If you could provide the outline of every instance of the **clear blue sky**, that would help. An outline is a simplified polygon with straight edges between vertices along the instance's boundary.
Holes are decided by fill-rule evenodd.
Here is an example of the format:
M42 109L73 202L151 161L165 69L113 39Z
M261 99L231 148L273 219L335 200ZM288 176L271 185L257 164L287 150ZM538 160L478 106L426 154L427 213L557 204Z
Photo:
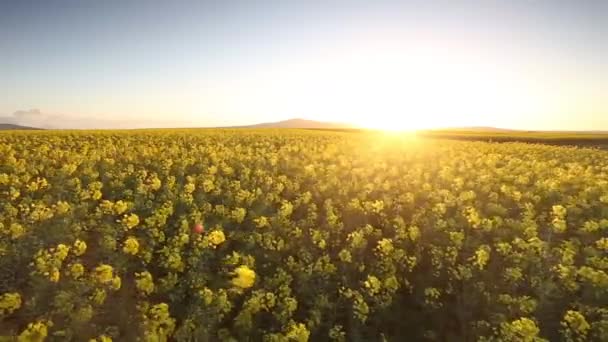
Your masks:
M100 120L157 125L186 125L209 126L244 124L298 117L337 121L349 121L364 125L416 127L481 125L531 129L608 129L608 1L329 1L112 1L4 0L0 2L0 117L15 115L30 120L42 118L63 119L76 126L86 122L92 125Z

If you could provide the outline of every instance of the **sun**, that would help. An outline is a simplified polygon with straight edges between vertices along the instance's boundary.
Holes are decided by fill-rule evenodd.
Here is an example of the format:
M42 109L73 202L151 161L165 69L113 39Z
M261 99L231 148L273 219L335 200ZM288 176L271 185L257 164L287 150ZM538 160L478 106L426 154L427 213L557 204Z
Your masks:
M507 75L471 58L456 58L455 53L420 48L409 51L400 51L382 49L339 54L333 61L329 59L307 68L302 65L296 76L286 78L285 84L296 84L292 87L286 86L281 97L290 103L298 103L303 113L317 113L315 119L342 122L351 122L360 127L390 131L414 131L424 129L492 125L487 119L489 115L495 116L521 111L519 106L527 105ZM306 99L300 98L304 93Z
M371 44L372 48L362 48L359 44L331 49L320 55L311 55L297 63L275 64L267 71L238 76L240 81L212 87L220 91L209 97L212 109L219 113L254 113L268 117L267 121L282 117L305 117L315 121L350 123L358 127L388 131L410 131L458 127L492 126L502 127L515 115L533 115L541 110L542 98L533 96L532 85L520 80L518 74L507 69L500 69L483 58L482 51L455 47L449 50L434 46L430 42L422 41L405 46L394 44Z
M398 117L394 118L371 118L368 120L364 120L363 122L357 123L357 126L368 129L376 130L380 130L390 132L394 132L415 131L419 129L418 125L408 121L407 119Z

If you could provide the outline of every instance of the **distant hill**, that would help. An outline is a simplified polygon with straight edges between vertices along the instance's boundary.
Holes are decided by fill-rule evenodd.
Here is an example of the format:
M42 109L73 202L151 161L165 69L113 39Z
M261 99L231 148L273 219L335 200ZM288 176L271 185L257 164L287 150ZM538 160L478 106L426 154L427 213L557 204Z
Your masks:
M275 122L263 123L253 125L243 126L234 126L229 128L300 128L323 129L350 128L352 128L355 126L344 123L340 123L324 122L302 119L296 118L287 120Z
M40 128L36 128L32 127L24 126L13 124L0 123L0 130L41 130Z

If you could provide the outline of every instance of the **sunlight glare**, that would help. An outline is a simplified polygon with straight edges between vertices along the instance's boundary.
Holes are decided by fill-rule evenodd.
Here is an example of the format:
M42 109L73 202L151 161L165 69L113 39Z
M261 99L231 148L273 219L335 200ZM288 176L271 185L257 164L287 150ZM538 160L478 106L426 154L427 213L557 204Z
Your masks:
M271 69L248 75L240 75L238 82L226 84L223 90L212 98L224 100L216 112L235 113L243 112L264 113L269 119L280 117L302 117L313 120L351 123L360 127L395 131L468 126L503 126L503 121L516 113L534 114L541 100L527 86L527 81L519 79L509 70L498 69L492 64L487 63L474 48L448 49L422 43L406 47L393 47L389 44L368 48L338 47L319 56L311 56L296 63L274 65ZM223 94L240 94L227 97Z

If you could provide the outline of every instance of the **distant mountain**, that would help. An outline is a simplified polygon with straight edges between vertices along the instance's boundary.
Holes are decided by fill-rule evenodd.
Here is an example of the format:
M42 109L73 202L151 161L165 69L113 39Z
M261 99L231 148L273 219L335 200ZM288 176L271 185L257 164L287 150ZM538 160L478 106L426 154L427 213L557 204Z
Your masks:
M348 128L353 128L354 126L349 124L343 123L322 122L297 118L287 120L275 122L263 123L253 125L243 126L234 126L229 128L302 128L325 129Z
M0 123L0 130L40 130L40 128L36 128L32 127L18 125L12 124Z

